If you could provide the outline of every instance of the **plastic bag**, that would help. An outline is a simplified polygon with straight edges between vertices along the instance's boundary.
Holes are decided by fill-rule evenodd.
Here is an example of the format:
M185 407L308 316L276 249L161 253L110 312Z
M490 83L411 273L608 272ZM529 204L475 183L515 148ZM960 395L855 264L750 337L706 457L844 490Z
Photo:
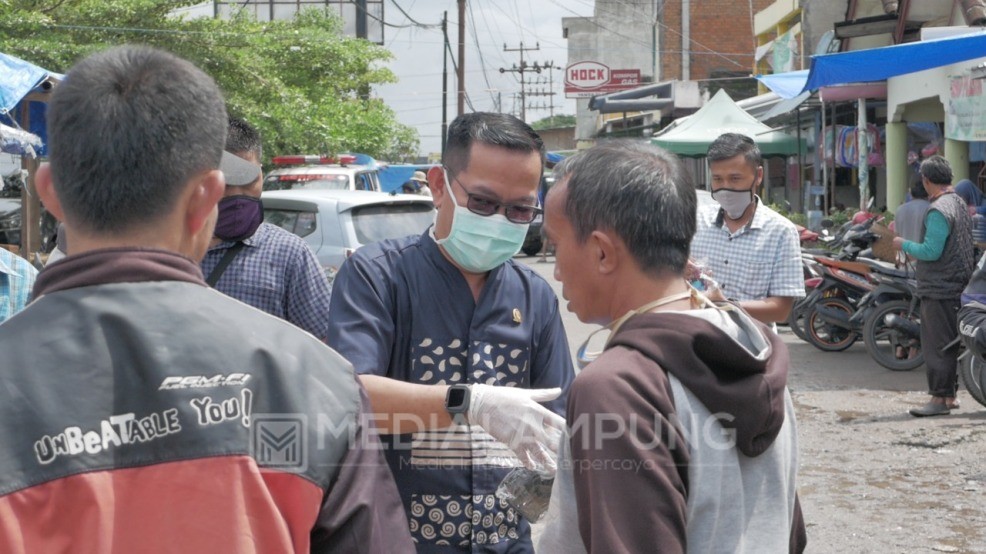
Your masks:
M547 510L549 505L554 478L540 472L521 467L511 470L497 488L496 495L515 509L532 523L538 522Z

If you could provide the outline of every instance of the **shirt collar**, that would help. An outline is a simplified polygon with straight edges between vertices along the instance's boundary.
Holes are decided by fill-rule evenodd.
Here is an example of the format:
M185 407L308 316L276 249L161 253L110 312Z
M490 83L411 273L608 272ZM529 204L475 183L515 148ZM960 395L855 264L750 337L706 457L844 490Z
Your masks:
M762 201L758 195L754 195L754 201L756 205L753 217L742 229L745 230L758 229L762 229L767 219L767 215L765 209L761 209L762 205ZM721 208L713 212L713 219L712 223L718 228L722 228L724 223L724 210Z
M105 284L159 281L181 281L206 286L199 265L179 253L158 249L121 247L96 250L66 257L52 264L39 273L32 294L34 298L61 290Z

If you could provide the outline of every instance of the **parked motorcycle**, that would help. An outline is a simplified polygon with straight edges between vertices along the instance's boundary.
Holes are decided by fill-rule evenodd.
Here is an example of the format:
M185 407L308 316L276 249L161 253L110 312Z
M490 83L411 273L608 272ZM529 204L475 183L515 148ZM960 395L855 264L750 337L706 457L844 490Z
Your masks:
M861 337L862 323L850 324L850 319L857 311L859 301L876 286L869 279L870 265L857 260L879 237L869 229L877 219L875 217L850 227L840 239L843 244L842 248L834 257L814 256L822 281L803 300L796 303L788 320L796 333L817 348L824 351L841 351L847 349Z
M878 285L869 296L861 301L864 320L862 334L867 351L876 362L892 371L907 371L915 369L924 363L920 340L920 301L916 294L917 284L912 271L875 267L872 276Z
M846 350L859 339L862 326L851 324L850 319L856 311L860 302L874 287L864 272L865 264L818 258L821 268L822 282L806 299L806 305L804 329L807 341L818 349L831 352Z

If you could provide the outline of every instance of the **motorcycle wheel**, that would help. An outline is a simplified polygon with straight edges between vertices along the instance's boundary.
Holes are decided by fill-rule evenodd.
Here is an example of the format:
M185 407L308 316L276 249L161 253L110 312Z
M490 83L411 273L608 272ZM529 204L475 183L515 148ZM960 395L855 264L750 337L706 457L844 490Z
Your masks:
M863 336L866 348L871 357L882 366L893 371L910 371L924 364L923 355L920 349L920 339L913 340L903 332L887 327L884 321L885 315L896 314L915 322L919 322L919 314L911 311L911 302L907 300L894 300L878 305L870 314L864 323ZM917 346L918 352L913 358L897 359L897 348L901 347L907 353L912 346Z
M959 373L962 381L966 389L973 398L982 405L986 406L986 362L975 356L970 353L959 365Z
M792 332L799 338L804 341L808 340L805 328L805 311L792 309L791 313L788 318L787 323Z
M830 352L844 351L857 341L859 335L855 332L826 322L821 319L815 308L820 305L838 309L846 312L847 316L853 314L855 310L849 302L840 297L822 298L806 312L804 328L807 341L820 350Z
M792 308L787 320L787 324L793 333L799 338L804 341L808 341L807 334L805 328L807 308L800 302L796 302Z

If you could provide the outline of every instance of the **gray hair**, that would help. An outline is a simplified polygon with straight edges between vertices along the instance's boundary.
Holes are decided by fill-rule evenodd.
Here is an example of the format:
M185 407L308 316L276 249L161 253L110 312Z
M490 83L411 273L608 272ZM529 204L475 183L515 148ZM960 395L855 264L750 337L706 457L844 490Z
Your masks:
M748 164L755 170L761 166L763 162L761 153L758 146L752 138L746 135L738 133L724 133L715 139L709 147L707 153L708 162L711 163L730 159L741 154Z
M920 169L920 174L926 179L933 184L941 186L945 186L951 184L953 176L949 162L943 157L939 155L935 155L928 158L921 162Z
M170 211L187 182L200 172L218 168L226 136L227 116L222 96L214 80L189 62L163 51L141 46L121 46L91 55L75 65L54 92L48 108L50 160L55 191L68 217L79 226L98 233L120 233L148 221L154 221Z
M557 183L567 182L566 216L573 226L578 241L585 242L594 230L611 229L622 239L643 271L653 274L669 271L681 275L688 260L690 244L696 229L697 196L691 179L678 158L664 149L636 140L612 140L600 144L566 159L554 169Z
M445 152L442 160L444 165L454 173L458 173L468 167L471 147L474 141L522 153L538 153L543 168L545 157L545 149L542 139L531 127L521 120L512 115L486 112L476 112L459 116L449 125Z

